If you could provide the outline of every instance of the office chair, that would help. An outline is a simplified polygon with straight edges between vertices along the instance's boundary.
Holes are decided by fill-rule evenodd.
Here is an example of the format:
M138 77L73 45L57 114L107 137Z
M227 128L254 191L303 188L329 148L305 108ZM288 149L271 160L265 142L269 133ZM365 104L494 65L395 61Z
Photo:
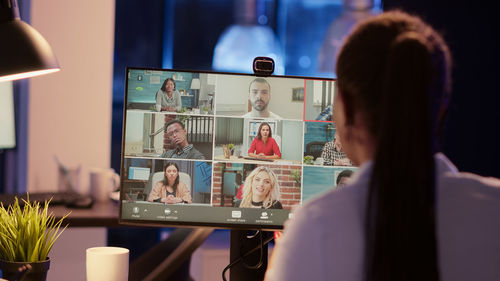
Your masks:
M315 159L321 156L322 151L325 144L325 142L317 141L313 141L306 144L306 150L304 155L310 155L314 157L314 159Z

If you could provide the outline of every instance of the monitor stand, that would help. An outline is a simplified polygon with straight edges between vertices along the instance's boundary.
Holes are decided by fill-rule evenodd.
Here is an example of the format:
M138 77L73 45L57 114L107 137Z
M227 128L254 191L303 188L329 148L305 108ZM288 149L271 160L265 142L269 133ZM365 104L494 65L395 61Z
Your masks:
M129 276L129 281L155 281L168 280L176 271L179 267L189 260L194 251L203 243L213 230L212 228L178 228L173 231L168 238L150 249L145 253L139 257L130 265Z
M263 246L262 266L257 269L246 268L245 264L250 266L257 265L259 262L261 251L257 250L252 253L243 259L243 262L240 262L230 268L230 280L247 281L264 280L264 276L267 268L268 260L268 247L267 244ZM258 231L254 230L231 230L230 243L230 261L231 263L242 256L249 251L260 246L261 241L259 235L255 235L249 239L249 237ZM263 234L263 240L266 240L273 233L264 231Z

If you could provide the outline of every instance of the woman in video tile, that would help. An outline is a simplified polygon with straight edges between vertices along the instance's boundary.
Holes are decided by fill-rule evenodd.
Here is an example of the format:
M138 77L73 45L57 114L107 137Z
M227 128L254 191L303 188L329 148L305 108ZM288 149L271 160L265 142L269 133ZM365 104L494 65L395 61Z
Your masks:
M168 111L173 112L180 111L182 107L182 103L180 93L176 89L175 81L171 78L167 78L163 83L161 88L157 91L156 96L156 106L160 108L160 111Z
M148 198L148 201L153 202L159 202L167 204L190 203L192 202L192 198L190 192L185 183L179 181L179 169L177 163L170 162L165 165L164 173L165 175L163 180L158 182L154 187L151 192Z
M263 121L259 126L257 135L252 142L248 151L248 156L263 159L281 159L281 153L277 143L273 137L272 139L272 132L269 124Z
M248 208L280 209L284 208L279 200L280 198L278 179L274 172L266 166L259 166L250 173L246 179L243 189L243 199L235 201L235 207Z

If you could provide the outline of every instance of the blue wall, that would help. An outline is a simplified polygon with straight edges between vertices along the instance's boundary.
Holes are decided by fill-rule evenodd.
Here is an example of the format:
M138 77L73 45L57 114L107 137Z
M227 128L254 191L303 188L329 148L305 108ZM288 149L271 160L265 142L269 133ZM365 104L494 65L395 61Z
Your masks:
M334 135L335 131L333 124L328 122L306 122L305 124L306 128L304 136L304 152L306 149L306 145L312 141L316 141L327 142L333 140ZM333 128L327 130L327 126L328 127Z
M190 88L192 78L194 78L192 73L182 72L160 71L151 71L131 69L128 74L128 83L127 87L128 103L155 103L155 97L156 93L161 87L165 79L172 78L175 73L176 79L175 79L176 90L180 91L182 89L186 90L187 93L192 94L189 90ZM160 76L160 84L150 84L150 77L157 77ZM182 80L178 78L182 76Z

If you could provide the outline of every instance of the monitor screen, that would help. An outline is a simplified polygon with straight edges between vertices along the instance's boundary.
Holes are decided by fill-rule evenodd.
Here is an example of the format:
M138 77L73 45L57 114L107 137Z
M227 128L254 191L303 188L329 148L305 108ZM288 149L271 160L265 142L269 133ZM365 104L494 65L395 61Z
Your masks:
M332 113L335 90L335 79L280 76L261 77L245 74L185 71L162 69L127 68L121 174L120 223L160 225L208 226L226 228L282 229L284 222L292 216L294 208L326 191L342 187L356 169L342 151L342 145L336 136Z
M149 178L150 172L150 168L140 167L131 167L133 166L129 167L128 175L128 179L133 180L148 180Z

